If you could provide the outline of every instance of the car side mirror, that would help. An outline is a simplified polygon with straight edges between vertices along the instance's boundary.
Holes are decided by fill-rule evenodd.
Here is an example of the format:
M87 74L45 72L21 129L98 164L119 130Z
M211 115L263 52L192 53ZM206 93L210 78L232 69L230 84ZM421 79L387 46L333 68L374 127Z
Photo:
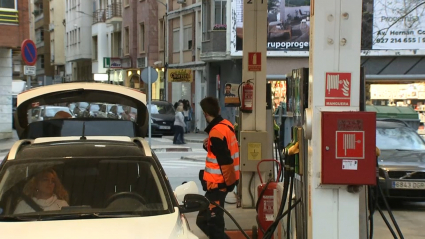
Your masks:
M182 213L187 213L194 212L207 209L209 206L209 201L205 196L198 194L186 194L184 198L183 205L181 206L180 207Z
M199 194L199 191L197 186L195 182L194 181L190 181L188 182L178 186L174 191L175 196L179 204L181 204L184 200L186 195L189 194Z

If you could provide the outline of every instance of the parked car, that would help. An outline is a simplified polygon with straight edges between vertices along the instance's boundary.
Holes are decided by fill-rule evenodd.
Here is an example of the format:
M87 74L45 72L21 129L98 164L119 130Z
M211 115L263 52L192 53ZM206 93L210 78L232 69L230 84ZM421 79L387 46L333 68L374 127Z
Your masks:
M174 134L174 128L175 112L174 108L172 104L166 101L152 100L151 103L151 107L150 109L153 126L152 125L152 130L153 134L167 134L171 135Z
M48 238L57 238L65 236L72 238L85 238L89 237L104 238L197 238L190 230L184 213L206 209L210 203L205 197L199 194L195 181L188 182L178 187L173 191L161 163L144 138L146 134L148 122L145 94L125 87L107 84L91 83L69 83L42 87L45 89L35 89L19 95L16 116L17 131L20 141L16 142L0 165L0 229L2 238L37 238L46 237L45 228L49 228ZM41 103L50 105L72 102L100 102L125 105L138 109L136 121L105 118L66 118L29 122L26 116L33 106ZM52 203L40 204L39 194Z
M31 118L31 122L38 121L48 120L53 118L57 112L62 111L63 111L70 114L72 117L73 115L73 114L69 108L64 106L53 106L49 105L47 106L39 106L32 108L30 118Z
M378 121L376 127L376 141L377 147L381 150L381 154L378 159L379 169L379 177L380 185L386 197L391 200L396 199L412 200L425 201L425 142L423 138L419 136L415 129L411 128L408 124L396 120L392 121Z

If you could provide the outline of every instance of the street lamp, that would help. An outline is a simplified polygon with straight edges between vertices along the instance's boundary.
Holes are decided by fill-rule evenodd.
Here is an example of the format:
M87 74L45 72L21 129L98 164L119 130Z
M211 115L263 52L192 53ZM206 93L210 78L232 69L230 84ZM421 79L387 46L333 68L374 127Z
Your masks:
M166 10L165 17L166 23L165 27L165 31L164 38L165 36L164 46L165 44L164 49L165 53L164 54L164 69L165 67L164 76L164 96L167 101L168 89L168 81L167 77L168 63L168 43L169 37L168 39L169 29L168 13L169 11L168 4L158 0L156 0L156 1L164 6L165 6ZM164 0L167 1L169 0Z

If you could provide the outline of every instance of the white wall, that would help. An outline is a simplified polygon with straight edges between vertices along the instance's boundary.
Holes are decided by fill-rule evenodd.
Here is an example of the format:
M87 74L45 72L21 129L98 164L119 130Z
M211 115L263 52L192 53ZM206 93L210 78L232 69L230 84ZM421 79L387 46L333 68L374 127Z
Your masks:
M63 24L63 19L65 19L65 0L54 0L49 3L51 4L50 8L52 8L50 18L50 24L54 24L54 30L51 34L51 40L54 40L54 53L52 52L55 58L55 65L61 65L65 64L65 40L64 38L66 34L65 31L65 27Z
M109 43L110 34L108 31L107 25L104 23L97 23L94 25L92 25L92 32L91 34L92 38L90 42L93 44L93 37L97 35L97 60L93 60L92 65L92 72L93 74L102 73L106 73L107 68L103 68L103 58L105 57L109 57L110 41ZM92 52L95 52L95 49L92 49Z
M81 0L79 5L76 5L74 9L72 5L71 5L73 1L68 1L68 6L65 6L65 10L69 10L65 13L66 15L66 29L65 38L67 33L69 33L68 37L69 39L71 30L77 29L80 28L80 42L73 46L70 46L66 52L66 61L71 61L79 59L91 59L92 57L91 49L92 43L91 33L93 20L91 16L93 15L93 2L86 0ZM64 41L67 42L68 38Z
M12 138L12 53L10 49L0 48L0 139Z

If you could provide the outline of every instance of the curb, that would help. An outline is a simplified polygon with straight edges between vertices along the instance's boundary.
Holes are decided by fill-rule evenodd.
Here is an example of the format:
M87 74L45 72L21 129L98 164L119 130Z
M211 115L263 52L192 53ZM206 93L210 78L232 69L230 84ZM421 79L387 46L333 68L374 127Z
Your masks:
M205 161L205 157L207 156L197 156L199 157L191 156L193 157L189 156L182 156L181 159L182 160L198 161Z
M157 152L192 152L192 148L188 147L166 147L164 148L151 148L152 151Z
M197 143L203 143L203 140L193 139L185 139L186 142Z

